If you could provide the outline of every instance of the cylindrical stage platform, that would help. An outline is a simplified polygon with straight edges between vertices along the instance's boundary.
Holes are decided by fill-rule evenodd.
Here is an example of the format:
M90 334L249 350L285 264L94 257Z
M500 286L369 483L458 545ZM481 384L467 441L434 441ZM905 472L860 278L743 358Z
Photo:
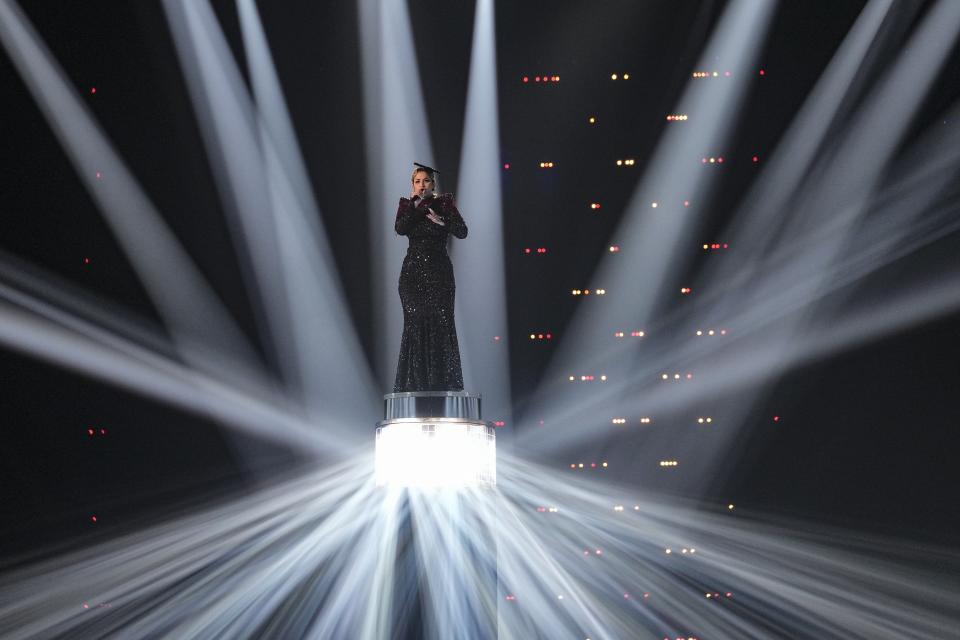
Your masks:
M481 396L452 391L395 393L384 396L384 420L376 425L376 481L383 489L401 492L398 502L397 538L394 579L390 611L390 637L397 640L432 638L448 640L485 640L497 637L498 581L494 513L496 474L495 427L481 419Z

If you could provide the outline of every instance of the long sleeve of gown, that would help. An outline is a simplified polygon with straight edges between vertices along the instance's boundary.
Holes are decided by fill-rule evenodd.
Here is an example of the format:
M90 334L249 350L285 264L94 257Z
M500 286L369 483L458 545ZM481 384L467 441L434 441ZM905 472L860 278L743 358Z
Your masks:
M399 202L395 225L395 232L401 235L407 235L416 224L425 217L426 212L424 207L416 207L412 201L406 198L401 197Z
M448 227L450 233L459 239L465 239L468 234L468 229L466 224L456 206L452 194L444 194L441 199L441 216Z

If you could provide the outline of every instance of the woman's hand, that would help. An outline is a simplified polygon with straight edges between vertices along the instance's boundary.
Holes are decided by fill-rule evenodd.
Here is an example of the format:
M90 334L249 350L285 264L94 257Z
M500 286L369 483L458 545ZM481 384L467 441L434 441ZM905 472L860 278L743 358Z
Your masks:
M430 220L436 224L443 226L446 224L432 209L429 209L429 213L425 217Z
M417 187L413 187L411 191L410 199L412 202L415 197L418 197L422 200L420 201L428 199L434 195L434 192L432 188L428 188L424 189L422 195Z

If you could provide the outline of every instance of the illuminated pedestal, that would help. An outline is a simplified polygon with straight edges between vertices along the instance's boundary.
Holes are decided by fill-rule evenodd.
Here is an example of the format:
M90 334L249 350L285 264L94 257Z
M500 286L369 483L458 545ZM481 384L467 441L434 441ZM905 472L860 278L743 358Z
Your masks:
M480 397L463 392L416 392L385 395L384 420L376 425L376 485L400 491L395 572L390 618L390 638L397 639L485 640L497 637L497 552L493 514L496 468L495 428L480 418Z
M376 426L376 481L378 486L407 487L445 487L494 486L496 482L496 448L494 427L480 419L480 397L462 392L410 392L385 395L385 419Z

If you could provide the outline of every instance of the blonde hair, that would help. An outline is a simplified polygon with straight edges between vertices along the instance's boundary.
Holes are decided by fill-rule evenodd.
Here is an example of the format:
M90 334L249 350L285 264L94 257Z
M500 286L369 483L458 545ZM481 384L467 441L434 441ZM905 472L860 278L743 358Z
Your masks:
M439 184L436 173L430 171L420 167L414 169L411 175L411 184L413 183L418 173L426 173L429 178L433 183L432 189L435 194L439 194L440 192Z

